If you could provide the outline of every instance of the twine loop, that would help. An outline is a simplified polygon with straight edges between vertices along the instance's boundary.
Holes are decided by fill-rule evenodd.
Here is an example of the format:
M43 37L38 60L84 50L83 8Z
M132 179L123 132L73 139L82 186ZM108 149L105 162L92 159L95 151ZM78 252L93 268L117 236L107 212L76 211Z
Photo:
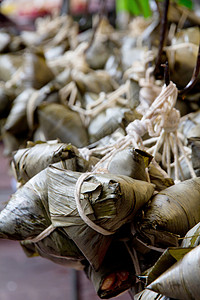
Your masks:
M56 226L55 228L52 224L44 230L38 235L34 238L30 238L26 239L28 241L32 243L37 243L45 238L51 234L56 228Z
M79 214L82 220L91 228L97 232L103 235L111 235L115 233L116 232L109 231L101 227L95 223L89 218L86 215L81 205L80 192L81 194L81 188L84 181L85 180L89 177L95 173L89 172L87 173L83 173L78 179L76 183L75 190L75 195L74 193L77 209Z

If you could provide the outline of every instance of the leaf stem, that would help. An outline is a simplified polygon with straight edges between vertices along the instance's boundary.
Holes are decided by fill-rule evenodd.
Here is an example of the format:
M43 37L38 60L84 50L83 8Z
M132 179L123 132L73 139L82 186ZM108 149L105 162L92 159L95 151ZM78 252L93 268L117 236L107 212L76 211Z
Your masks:
M163 15L161 21L161 27L160 38L160 42L158 52L155 68L154 72L154 76L158 76L160 73L161 57L163 50L165 40L167 29L167 25L168 17L167 19L168 11L170 0L165 0L164 6L164 10Z
M194 69L192 77L188 84L183 89L179 91L179 95L182 95L187 93L188 92L194 87L198 80L198 76L200 71L200 43L199 45L198 55L197 58L196 65Z

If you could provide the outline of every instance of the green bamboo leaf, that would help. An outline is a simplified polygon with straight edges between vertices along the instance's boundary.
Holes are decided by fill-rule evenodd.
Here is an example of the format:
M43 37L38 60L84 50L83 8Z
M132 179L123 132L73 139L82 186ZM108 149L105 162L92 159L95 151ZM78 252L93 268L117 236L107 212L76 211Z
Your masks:
M137 16L143 13L142 12L140 5L140 2L135 0L128 0L128 4L129 12L134 15Z
M149 3L149 0L141 0L136 2L139 2L140 6L141 7L143 16L146 18L150 17L152 14ZM134 0L133 2L135 2Z
M146 18L150 17L152 14L151 8L150 7L149 0L116 0L116 8L117 12L122 11L126 11L136 16L141 15L145 17ZM192 0L176 0L172 1L174 2L181 6L184 6L191 10L193 9L193 4ZM158 0L159 2L163 2L163 0Z
M152 15L149 3L149 0L126 0L120 1L122 0L117 0L116 2L116 6L117 12L122 11L126 11L130 13L135 16L142 15L146 18Z
M117 12L122 11L128 11L129 9L128 4L128 0L120 1L122 0L116 0L116 8Z
M193 4L192 0L179 0L178 3L179 5L187 7L187 8L192 10L193 8Z

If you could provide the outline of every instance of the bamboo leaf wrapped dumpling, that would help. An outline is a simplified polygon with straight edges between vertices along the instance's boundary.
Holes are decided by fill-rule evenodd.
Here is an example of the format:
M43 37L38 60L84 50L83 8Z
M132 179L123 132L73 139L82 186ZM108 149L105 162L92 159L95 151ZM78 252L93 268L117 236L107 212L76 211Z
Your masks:
M197 246L183 257L181 260L176 263L170 268L149 285L146 287L149 289L175 299L191 300L195 299L199 299L200 292L199 277L200 270L199 266L200 258L200 246Z
M115 107L108 108L101 112L94 118L91 121L88 127L88 132L90 139L90 143L93 143L104 137L113 133L117 128L121 127L123 128L125 116L125 114L129 112L130 110L129 108L120 106L119 105L115 105Z
M74 81L79 89L81 93L89 92L98 94L101 92L106 92L104 93L112 92L116 86L113 79L112 78L107 71L102 70L94 71L90 71L90 72L85 74L85 73L75 70L73 70L71 74Z
M29 100L31 96L34 92L34 89L30 88L25 90L16 97L12 104L12 107L6 121L2 130L2 134L3 140L7 154L11 154L12 152L13 151L18 149L21 143L22 145L25 140L26 140L29 133L29 128L27 120L27 105Z
M59 169L52 165L39 173L32 178L25 184L12 196L10 201L0 214L0 237L22 241L27 239L31 242L37 243L36 249L42 256L54 259L55 253L60 256L67 256L66 263L68 262L68 256L77 259L77 251L79 251L78 261L80 266L80 259L86 258L96 271L100 266L111 242L113 234L125 223L131 221L139 208L146 203L153 194L154 188L152 184L143 181L135 180L126 176L120 176L108 174L93 174L89 180L84 182L81 191L81 199L83 199L83 207L86 214L101 227L111 231L111 236L106 236L97 232L84 223L79 214L76 206L75 195L76 182L81 173ZM54 241L53 237L60 229L66 238L61 238L61 244L66 245L65 249L57 247L57 236ZM49 226L52 230L48 234L39 239L38 238ZM72 243L75 248L71 254L67 255L67 250L69 246L69 237L70 239L70 250ZM49 253L48 246L53 244L55 249Z
M149 230L154 232L155 238L159 233L161 231L166 231L178 235L184 236L188 230L200 221L200 204L199 200L200 194L200 178L196 178L190 179L172 186L163 190L153 197L151 201L147 206L145 210L144 214L141 219L138 219L138 227L141 231L148 232Z
M21 240L30 239L36 236L50 225L50 221L46 209L48 207L47 198L47 179L46 170L44 170L25 185L21 188L18 189L16 193L14 193L6 206L0 213L0 238L5 238L17 240Z
M76 244L93 267L98 269L104 257L113 235L123 224L131 221L138 210L141 207L150 199L154 191L154 186L147 182L133 179L127 176L119 176L112 174L92 174L88 180L83 182L80 198L82 207L87 217L96 224L111 233L111 237L97 232L91 228L83 221L78 212L74 195L77 180L81 174L77 172L74 172L50 166L48 169L48 189L49 209L52 223L54 227L62 227L68 235Z
M5 82L11 79L12 75L19 69L23 62L23 55L19 54L21 53L16 53L14 54L11 53L7 54L1 54L0 57L0 80Z
M85 147L88 143L88 137L86 128L84 127L79 114L71 110L66 106L60 104L52 103L50 104L43 104L38 107L37 113L39 121L39 126L45 136L46 140L50 140L59 138L62 142L66 143L70 143L78 147Z
M12 161L12 165L16 180L20 183L23 184L35 175L50 165L56 163L61 162L60 167L71 170L75 171L79 171L83 172L90 169L94 159L96 160L98 159L92 158L88 161L87 161L80 156L78 149L70 144L64 144L56 140L45 142L39 141L35 143L28 141L27 148L19 149L14 155Z
M23 59L21 67L15 72L9 81L7 81L6 86L9 87L17 87L19 91L23 91L24 89L32 87L32 88L39 89L50 81L54 78L54 75L52 71L48 66L46 62L45 58L43 54L36 50L34 54L34 52L28 52L24 53Z
M47 186L47 170L45 169L31 179L13 194L6 207L0 212L0 238L16 240L20 241L25 251L29 256L38 255L38 254L57 263L79 269L83 269L85 258L71 239L69 239L65 232L59 228L54 230L41 240L36 241L32 240L34 239L51 225L51 222L48 209Z
M34 89L30 88L28 88L18 95L13 102L11 110L9 115L4 126L4 131L7 131L13 134L18 134L25 131L27 132L29 130L28 126L26 113L27 105L28 102L30 98L34 91Z

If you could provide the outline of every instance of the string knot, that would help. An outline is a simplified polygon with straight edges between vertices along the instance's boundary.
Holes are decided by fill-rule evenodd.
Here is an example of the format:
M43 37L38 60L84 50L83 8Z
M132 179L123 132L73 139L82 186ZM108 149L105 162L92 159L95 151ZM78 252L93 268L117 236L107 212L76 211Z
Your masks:
M135 120L129 124L126 128L127 135L129 135L129 136L137 139L137 141L139 137L140 138L145 134L147 130L146 126L146 122L136 119L137 120Z
M164 121L163 127L165 131L171 133L169 132L173 132L177 131L179 125L180 117L180 112L174 108L173 108L169 115L168 115L166 119L165 117L165 123Z

